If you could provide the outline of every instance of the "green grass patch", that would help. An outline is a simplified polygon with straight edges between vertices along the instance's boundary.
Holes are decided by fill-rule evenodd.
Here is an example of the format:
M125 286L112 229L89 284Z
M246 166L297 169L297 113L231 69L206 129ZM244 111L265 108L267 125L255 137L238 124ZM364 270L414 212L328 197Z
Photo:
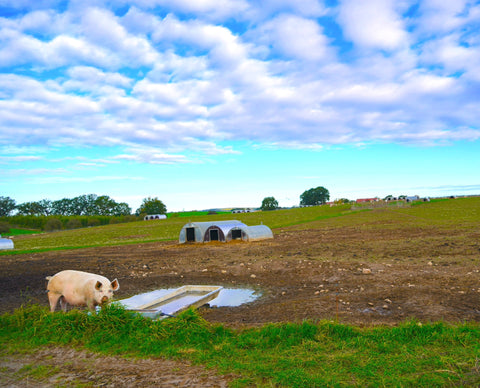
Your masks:
M11 228L8 233L9 237L10 236L29 235L41 233L41 231L37 230L25 229Z
M113 304L97 314L74 310L68 313L51 313L44 307L28 306L0 316L0 343L7 347L21 349L55 344L82 347L99 353L138 357L163 357L188 360L217 370L224 375L232 373L240 377L231 383L233 387L257 386L261 387L280 386L286 387L365 386L427 387L444 386L478 386L480 382L480 327L478 323L452 325L441 322L424 324L411 320L393 328L384 326L362 328L328 321L275 324L269 324L263 327L238 330L207 322L191 309L176 317L161 321L153 321L123 310L120 306Z
M167 213L167 217L171 218L178 217L189 217L204 216L209 215L228 214L233 214L229 211L215 211L215 213L213 214L209 214L212 212L208 211L186 211L182 212L177 212Z
M169 217L165 220L140 221L30 235L26 235L14 240L15 249L0 252L0 255L39 252L51 250L120 245L177 240L181 229L188 222L195 222L238 219L248 225L256 225L263 224L269 226L275 234L281 232L282 228L301 229L315 229L353 226L363 229L440 228L451 228L469 230L477 228L480 217L480 197L472 197L426 202L420 202L414 206L367 209L362 207L352 209L348 204L336 206L317 206L305 208L283 209L272 211L232 214L228 213L209 215L204 212L185 212L188 216Z

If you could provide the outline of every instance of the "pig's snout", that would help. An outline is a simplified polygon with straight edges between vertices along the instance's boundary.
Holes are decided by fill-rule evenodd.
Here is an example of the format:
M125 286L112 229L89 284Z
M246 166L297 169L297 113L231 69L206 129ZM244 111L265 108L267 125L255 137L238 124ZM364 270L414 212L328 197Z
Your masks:
M109 298L107 296L103 296L101 300L101 302L102 304L108 302Z

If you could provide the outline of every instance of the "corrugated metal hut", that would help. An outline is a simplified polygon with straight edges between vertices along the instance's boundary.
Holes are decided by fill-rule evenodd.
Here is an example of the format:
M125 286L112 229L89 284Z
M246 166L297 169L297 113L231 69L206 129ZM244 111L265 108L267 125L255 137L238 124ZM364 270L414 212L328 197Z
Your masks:
M152 215L146 215L144 218L144 220L148 220L163 219L167 219L167 216L164 214L154 214Z
M1 235L0 238L0 250L12 249L14 248L14 244L12 240L5 238L1 238Z
M232 228L226 236L226 240L228 241L236 239L241 239L245 241L254 241L266 239L273 238L273 233L269 227L262 224L263 225L248 226L238 227Z
M233 228L245 227L248 226L237 220L229 220L227 221L197 222L191 222L183 226L180 232L179 239L179 243L194 242L205 242L216 241L227 242L226 237L229 231Z

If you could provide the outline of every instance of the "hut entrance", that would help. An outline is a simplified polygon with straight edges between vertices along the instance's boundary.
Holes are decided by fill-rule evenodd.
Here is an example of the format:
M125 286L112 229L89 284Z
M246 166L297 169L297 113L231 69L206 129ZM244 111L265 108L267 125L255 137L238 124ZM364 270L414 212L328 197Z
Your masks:
M218 229L211 229L210 232L210 241L219 241L219 233Z
M232 232L232 239L241 239L242 237L242 233L241 229L233 229Z
M189 242L195 242L195 228L191 227L187 228L186 229L186 241Z

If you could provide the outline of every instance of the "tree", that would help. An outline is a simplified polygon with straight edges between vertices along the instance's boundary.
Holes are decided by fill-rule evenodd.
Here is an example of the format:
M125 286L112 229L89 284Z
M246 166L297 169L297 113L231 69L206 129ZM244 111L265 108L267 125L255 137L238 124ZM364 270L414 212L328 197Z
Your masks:
M131 215L132 210L128 204L124 202L122 202L117 204L113 211L113 215L118 216L126 216Z
M15 200L14 200L9 197L5 197L1 196L0 199L0 217L9 216L12 211L16 208L16 204Z
M108 216L109 215L113 215L117 204L115 201L108 196L100 196L96 198L95 203L95 214Z
M278 201L273 197L265 197L262 202L261 209L262 211L275 210L278 208Z
M53 201L52 205L52 209L53 209L52 213L56 215L69 216L74 214L73 211L73 203L72 205L73 200L72 199L64 198L64 199Z
M42 205L38 202L27 202L20 204L17 206L18 214L23 215L38 216L43 215L43 209Z
M43 215L47 216L51 215L53 211L52 203L53 202L47 199L44 199L37 202L40 210Z
M312 188L304 192L300 197L300 206L319 205L324 204L330 199L330 195L328 190L321 186L316 188Z
M165 214L167 211L166 207L163 202L156 197L154 198L149 197L144 199L143 200L142 204L140 207L136 212L137 215L142 214Z

